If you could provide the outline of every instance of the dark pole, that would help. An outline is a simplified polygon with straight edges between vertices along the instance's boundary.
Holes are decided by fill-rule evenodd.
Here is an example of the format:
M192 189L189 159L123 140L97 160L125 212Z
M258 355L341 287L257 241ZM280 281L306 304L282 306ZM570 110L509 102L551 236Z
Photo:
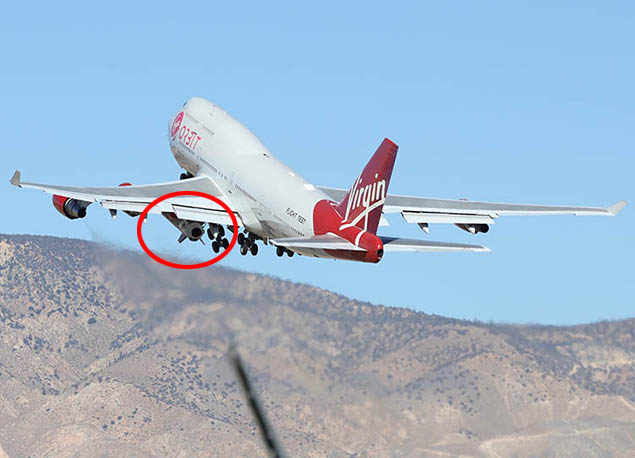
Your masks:
M257 421L261 435L268 452L271 457L280 458L286 457L276 439L273 429L267 419L263 408L258 398L257 394L253 388L249 379L244 365L234 345L231 345L228 352L231 363L235 370L247 398L248 404Z

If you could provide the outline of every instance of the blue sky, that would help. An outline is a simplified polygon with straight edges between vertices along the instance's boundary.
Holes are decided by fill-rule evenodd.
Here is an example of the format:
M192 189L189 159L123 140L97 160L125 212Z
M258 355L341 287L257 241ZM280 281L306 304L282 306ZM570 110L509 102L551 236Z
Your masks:
M224 265L308 283L363 300L460 318L514 322L571 323L635 316L634 247L635 85L635 8L631 2L575 2L568 2L414 2L321 2L308 8L297 3L107 2L107 7L55 2L4 5L0 23L0 48L2 56L0 130L3 140L0 168L7 180L0 193L0 232L46 234L95 240L136 249L135 220L123 216L113 223L106 210L92 206L86 220L68 221L52 208L49 196L8 186L13 169L21 168L25 180L62 184L111 185L126 181L140 184L173 180L181 173L168 148L167 121L187 97L195 95L212 99L242 121L282 160L315 184L348 187L385 136L401 146L389 190L394 193L526 203L609 205L623 198L632 202L618 217L501 217L489 233L475 237L454 227L433 226L430 237L394 216L384 234L448 241L484 243L494 251L489 254L390 254L377 265L299 258L279 260L271 250L264 250L255 258L232 253ZM155 215L144 230L150 247L204 260L211 252L199 244L176 245L177 230Z

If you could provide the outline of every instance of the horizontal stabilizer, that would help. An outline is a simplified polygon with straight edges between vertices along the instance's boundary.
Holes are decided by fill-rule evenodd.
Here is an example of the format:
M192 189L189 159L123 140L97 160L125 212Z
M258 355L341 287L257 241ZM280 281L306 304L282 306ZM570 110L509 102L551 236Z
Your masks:
M280 246L292 249L313 249L336 250L361 251L365 251L365 250L342 238L334 234L326 234L303 238L283 238L270 240L270 242L277 246Z
M461 251L484 252L490 252L491 250L485 246L455 243L439 242L421 240L386 237L380 237L384 245L384 251L388 252L392 251L397 252L456 252Z
M488 248L481 245L475 245L429 241L388 237L380 237L384 245L384 252L394 251L409 252L456 252L460 251L487 252L492 251ZM282 246L291 249L315 249L334 250L363 251L363 249L340 237L334 234L325 234L312 237L304 238L285 238L270 240L275 246Z

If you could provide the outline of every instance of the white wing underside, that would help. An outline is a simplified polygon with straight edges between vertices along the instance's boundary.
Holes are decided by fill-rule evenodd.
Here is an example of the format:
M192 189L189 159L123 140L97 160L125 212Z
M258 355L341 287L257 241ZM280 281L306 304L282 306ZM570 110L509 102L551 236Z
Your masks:
M220 198L235 212L240 226L241 222L240 216L213 180L206 176L202 176L178 181L146 185L111 187L74 187L21 182L20 172L16 172L11 181L13 185L25 188L39 189L47 193L59 195L91 203L96 202L108 209L135 212L140 213L155 199L169 193L179 191L198 191ZM152 208L149 213L159 214L165 212L175 213L178 218L195 221L228 225L232 224L230 216L222 207L208 199L195 196L179 196L162 201Z
M384 245L384 252L458 252L462 251L481 252L489 252L489 248L479 245L475 245L418 240L387 237L380 237ZM348 251L365 251L365 250L342 238L334 234L325 234L306 238L286 238L271 240L271 243L291 249L317 249L337 251L339 250Z
M456 243L440 242L421 240L387 237L380 237L384 245L384 252L460 252L464 251L475 252L490 252L490 249L481 245L476 245Z
M513 215L519 216L542 215L597 215L614 216L626 205L626 201L621 201L608 208L596 207L556 206L496 203L472 201L437 199L388 194L383 209L383 214L394 213L401 213L402 217L409 223L489 224L493 224L495 219L500 216ZM341 201L348 191L343 189L320 187L330 198L336 201Z
M308 249L338 250L353 251L366 251L361 248L346 240L334 234L325 234L311 237L301 238L285 238L273 239L270 242L277 246L282 246L287 248Z

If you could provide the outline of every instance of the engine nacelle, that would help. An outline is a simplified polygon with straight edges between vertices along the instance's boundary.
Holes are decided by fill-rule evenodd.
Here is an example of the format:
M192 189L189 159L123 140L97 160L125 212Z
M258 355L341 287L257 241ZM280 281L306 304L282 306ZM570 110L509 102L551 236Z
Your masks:
M177 218L175 214L170 212L165 212L161 214L182 233L183 237L187 238L192 241L196 241L200 239L204 234L203 223L195 221L185 220Z
M482 233L487 233L489 230L489 225L485 224L465 224L461 223L459 224L455 224L456 226L465 231L473 234Z
M53 195L52 201L54 206L58 211L60 213L70 219L74 219L83 218L86 216L86 209L90 202L83 201L63 196L57 195Z

